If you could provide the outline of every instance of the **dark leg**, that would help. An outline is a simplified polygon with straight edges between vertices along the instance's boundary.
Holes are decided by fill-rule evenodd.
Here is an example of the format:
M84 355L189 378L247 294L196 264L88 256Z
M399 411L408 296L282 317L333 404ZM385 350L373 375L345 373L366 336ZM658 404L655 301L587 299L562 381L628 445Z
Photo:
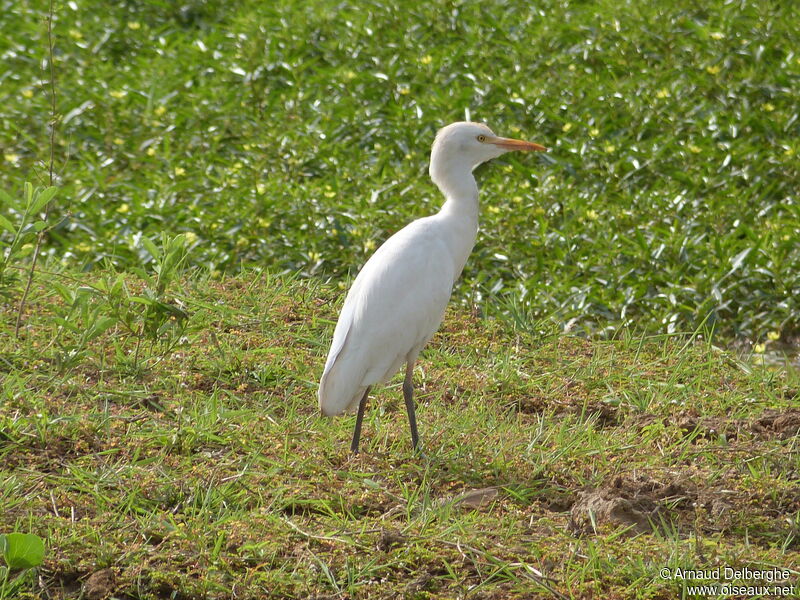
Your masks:
M362 422L370 388L368 385L360 401L357 414L357 418L354 432L351 444L351 450L354 454L358 453Z
M407 364L405 379L403 385L403 392L411 430L412 441L412 445L415 450L419 448L419 443L416 419L415 414L415 406L413 398L413 372L414 362L410 360Z

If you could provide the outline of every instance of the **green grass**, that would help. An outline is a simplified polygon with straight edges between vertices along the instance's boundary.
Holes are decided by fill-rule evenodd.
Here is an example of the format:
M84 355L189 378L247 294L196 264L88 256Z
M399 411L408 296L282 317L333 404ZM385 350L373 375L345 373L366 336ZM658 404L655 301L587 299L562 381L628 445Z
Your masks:
M126 268L147 257L139 236L158 238L163 229L190 234L192 263L230 273L251 264L339 280L357 269L376 246L411 219L436 211L441 199L426 175L428 149L437 128L468 113L504 134L530 138L553 148L546 157L508 157L480 170L483 206L481 233L456 297L486 311L501 298L511 298L536 317L611 336L625 321L652 332L692 330L704 321L722 332L758 341L775 331L791 342L798 333L799 292L798 109L796 98L800 61L794 42L799 20L795 2L538 2L407 2L401 9L385 2L258 2L113 3L98 10L95 2L56 2L55 34L59 124L55 161L62 189L45 246L50 261L86 269L109 263ZM19 196L23 181L43 179L49 101L45 74L44 5L12 0L5 9L0 126L3 154L0 171L5 191Z
M73 366L57 358L81 339L80 311L68 319L76 329L61 329L51 314L64 309L64 300L43 281L36 283L28 326L20 344L1 336L0 531L30 531L48 540L44 568L15 582L4 598L65 598L114 596L132 598L439 598L680 598L681 584L658 578L659 568L711 568L718 565L789 568L800 563L798 486L798 373L759 366L704 342L682 336L625 334L612 341L590 341L561 334L515 331L514 323L451 310L415 372L424 457L413 455L398 380L375 391L366 417L361 456L348 454L354 418L321 418L313 395L341 297L337 287L249 272L219 281L197 276L174 283L170 296L188 314L184 328L142 347L137 364L131 364L137 340L120 322L83 346L83 360ZM580 508L591 490L621 505L622 522ZM490 487L485 503L460 501L463 493ZM84 285L103 289L104 272L84 278ZM630 530L624 516L653 519ZM133 291L142 285L129 276L125 284Z
M8 0L0 24L0 178L0 301L8 317L0 327L0 532L34 533L47 541L44 566L10 573L0 566L0 598L258 599L465 598L675 598L689 595L683 583L658 577L663 568L790 567L789 582L800 587L799 372L759 356L798 339L800 306L798 171L797 3L769 2L425 2L233 2L55 3L56 181L49 186L47 30L43 3ZM424 456L413 455L398 380L374 390L358 458L348 452L354 418L323 419L316 408L315 391L346 284L376 246L411 219L436 211L441 199L426 175L428 147L438 127L468 114L505 134L550 145L547 156L507 156L479 170L483 208L480 235L443 326L414 371ZM40 229L44 244L17 338L14 323Z

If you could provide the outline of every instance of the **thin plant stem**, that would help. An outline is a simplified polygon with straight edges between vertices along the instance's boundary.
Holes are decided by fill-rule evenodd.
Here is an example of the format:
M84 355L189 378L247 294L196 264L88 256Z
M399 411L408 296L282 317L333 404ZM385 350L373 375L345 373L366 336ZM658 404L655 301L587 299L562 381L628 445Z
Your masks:
M54 0L49 0L47 23L48 55L50 74L50 87L51 109L49 144L49 163L48 167L49 177L49 187L54 185L54 167L55 137L57 124L56 101L56 84L54 62L54 51L52 31L53 12ZM25 307L30 291L45 233L47 228L38 233L31 263L24 291L19 303L15 326L14 337L18 339ZM51 202L45 208L45 223L49 215Z

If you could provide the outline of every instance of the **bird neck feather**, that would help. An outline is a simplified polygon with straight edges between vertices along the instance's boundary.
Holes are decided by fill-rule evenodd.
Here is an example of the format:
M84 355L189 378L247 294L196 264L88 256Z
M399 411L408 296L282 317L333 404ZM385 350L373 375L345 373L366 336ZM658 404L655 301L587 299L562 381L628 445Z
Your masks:
M465 217L477 219L478 213L478 189L476 181L469 167L465 165L444 165L431 163L430 174L433 181L447 199L442 210L449 209Z

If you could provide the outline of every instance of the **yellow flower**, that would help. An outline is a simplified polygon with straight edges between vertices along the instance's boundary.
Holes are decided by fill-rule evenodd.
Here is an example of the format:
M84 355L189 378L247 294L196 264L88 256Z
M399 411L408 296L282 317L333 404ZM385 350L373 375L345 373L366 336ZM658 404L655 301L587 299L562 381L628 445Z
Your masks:
M702 150L701 148L696 145L692 144L688 144L688 148L691 152L696 154L701 152Z
M521 203L522 201L522 197L520 196L515 196L512 198L512 202L517 203Z
M775 110L775 106L771 103L768 102L762 105L762 109L766 112L771 112Z
M167 110L165 106L161 105L160 105L154 109L154 114L159 117L165 114L166 110Z
M78 40L82 39L83 35L82 34L79 30L74 29L70 29L68 33L70 37L71 37L76 40Z
M492 213L495 214L501 213L500 212L500 208L496 206L489 206L487 210Z
M794 154L795 152L793 148L791 147L785 148L784 155L789 156L795 155Z
M408 85L406 84L402 84L398 86L398 93L402 95L407 95L410 93L410 89Z
M598 128L592 128L589 133L590 133L590 136L595 137L596 137L599 135L600 131Z
M140 22L132 21L127 23L127 27L132 30L138 30L142 27L141 26Z
M114 98L119 99L124 98L127 94L128 93L124 90L113 90L109 92L109 95L113 97Z
M706 71L710 74L714 75L718 74L721 70L721 67L717 65L712 65L714 66L710 66L706 67Z
M597 220L599 217L599 215L595 210L591 209L587 211L586 216L589 220Z
M666 98L670 96L670 91L666 88L662 88L656 92L656 97L660 99Z
M156 149L152 146L147 149L146 154L151 157L156 155Z
M271 220L261 217L259 217L256 222L260 227L267 228L271 225Z
M191 244L195 243L198 239L198 235L193 231L189 231L184 234L186 242L191 245Z
M249 144L243 144L242 149L247 152L251 150L251 145Z
M332 198L336 196L336 192L332 191L327 191L323 193L326 198Z
M375 249L376 245L375 241L371 239L368 240L364 242L364 250L367 251L371 251Z
M20 156L18 154L14 153L5 153L4 156L5 161L13 164L17 164L20 160Z
M604 149L606 153L613 153L616 149L616 147L612 144L609 144L605 145Z
M780 332L776 331L772 331L767 334L767 338L771 341L775 341L779 340L781 336Z
M308 256L310 261L313 262L318 262L321 258L321 254L315 251L311 251Z
M346 80L353 80L357 76L355 72L351 70L346 70L343 75Z
M124 144L124 140L121 138L118 137L114 139L113 142L116 145L120 145Z
M256 191L259 195L263 195L266 191L267 190L267 186L263 183L257 183L256 186Z
M186 172L186 170L182 167L175 167L174 172L175 175L177 176L181 176L185 174Z
M22 90L21 94L24 98L28 99L32 98L34 94L32 89L26 89Z
M430 64L432 62L432 58L430 55L426 55L421 58L420 61L421 64L426 65Z
M725 36L722 32L712 32L710 35L711 38L715 40L720 40L726 37Z
M124 214L124 213L128 213L130 208L128 204L126 203L122 203L116 210L116 212Z
M569 132L572 128L573 125L570 123L565 123L562 127L562 131L566 133L567 132Z
M755 345L753 349L755 354L762 354L764 353L766 348L766 344L762 343L759 343Z
M92 246L89 244L85 242L81 242L75 246L76 250L80 251L81 252L87 252L91 250Z

